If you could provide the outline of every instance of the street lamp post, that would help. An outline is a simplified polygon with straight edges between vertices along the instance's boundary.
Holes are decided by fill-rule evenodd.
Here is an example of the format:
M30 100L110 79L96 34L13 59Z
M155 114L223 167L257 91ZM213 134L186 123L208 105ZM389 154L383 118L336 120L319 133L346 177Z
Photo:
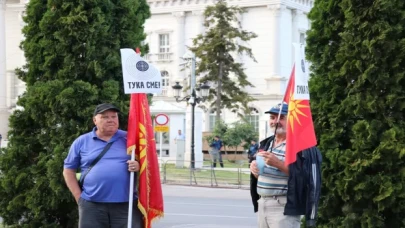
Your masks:
M195 132L195 106L199 103L205 101L209 94L209 90L210 86L206 84L202 84L197 88L195 88L196 77L195 74L195 58L194 54L187 53L183 58L187 60L191 60L192 62L191 73L190 94L183 98L180 98L181 91L183 87L178 82L172 87L175 93L174 97L175 97L177 102L186 101L191 105L191 157L190 166L193 170L195 167L195 136L194 138ZM200 96L197 96L196 90L201 91Z

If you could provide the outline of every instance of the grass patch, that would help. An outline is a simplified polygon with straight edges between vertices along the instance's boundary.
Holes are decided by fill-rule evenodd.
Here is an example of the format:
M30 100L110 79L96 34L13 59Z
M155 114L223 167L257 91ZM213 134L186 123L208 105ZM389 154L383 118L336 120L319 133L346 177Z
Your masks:
M223 161L225 169L226 168L248 168L248 160L245 161L245 160L230 161L226 160L227 161ZM204 162L203 160L203 167L209 167L213 164L211 163L213 162L205 160ZM216 165L218 167L220 167L220 165L218 161Z
M249 185L250 179L250 174L245 172L241 172L241 168L247 168L247 165L242 166L239 164L228 162L224 162L225 170L222 170L217 162L217 169L210 169L210 162L204 162L203 169L197 169L192 172L189 168L185 167L179 168L172 164L167 164L162 168L161 177L165 183L176 182L180 182L189 183L191 178L194 183L203 184L212 183L220 185ZM226 170L228 168L232 168L232 170Z

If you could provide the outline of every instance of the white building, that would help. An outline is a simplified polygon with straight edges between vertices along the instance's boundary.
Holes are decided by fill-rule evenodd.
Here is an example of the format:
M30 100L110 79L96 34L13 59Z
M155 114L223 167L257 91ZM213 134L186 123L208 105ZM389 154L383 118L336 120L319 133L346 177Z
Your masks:
M250 58L241 57L236 60L243 63L250 82L255 86L246 90L257 100L251 104L253 116L251 120L258 131L261 139L268 135L267 128L268 117L263 112L281 101L292 66L294 57L292 42L305 43L305 33L309 27L309 22L306 15L313 5L314 0L228 0L228 4L240 6L247 11L239 17L243 29L256 33L258 37L249 42L257 62L253 62ZM151 51L144 57L157 66L161 71L163 78L164 93L153 98L157 101L167 102L185 109L186 103L176 103L172 95L171 87L176 81L185 82L189 73L181 70L182 57L187 50L186 46L191 46L191 41L196 35L204 32L203 21L204 21L203 12L206 6L214 4L216 0L148 0L152 13L152 17L146 21L145 28L147 35L146 41L149 45ZM16 105L17 96L25 90L23 83L18 80L14 73L14 69L23 65L25 60L22 52L19 48L19 43L23 38L21 31L23 24L21 17L24 12L27 0L0 0L0 134L7 138L8 117ZM195 119L199 126L196 131L210 131L215 121L215 115L210 107L200 103L199 107L202 109L202 119ZM186 131L187 141L189 141L190 131L188 118L184 116L183 121L177 121L176 126L170 128L170 139L174 138L178 128ZM234 113L223 111L222 118L229 123L237 121L238 117ZM201 151L201 141L196 139L196 151ZM187 126L177 126L182 122ZM170 152L170 157L176 156ZM185 145L189 149L189 142Z

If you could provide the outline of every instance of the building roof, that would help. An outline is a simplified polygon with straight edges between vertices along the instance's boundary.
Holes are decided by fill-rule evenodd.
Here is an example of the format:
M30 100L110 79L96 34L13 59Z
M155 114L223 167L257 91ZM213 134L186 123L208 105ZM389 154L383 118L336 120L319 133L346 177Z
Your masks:
M184 114L186 111L186 109L182 107L178 106L168 102L159 100L161 101L153 101L151 106L150 107L150 112L153 113L159 113L157 112L166 113L180 113Z

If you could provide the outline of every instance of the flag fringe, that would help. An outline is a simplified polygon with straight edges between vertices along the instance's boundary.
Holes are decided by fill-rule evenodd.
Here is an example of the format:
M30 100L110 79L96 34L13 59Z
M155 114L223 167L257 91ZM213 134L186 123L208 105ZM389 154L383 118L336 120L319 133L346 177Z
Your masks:
M134 145L131 145L131 146L127 148L127 154L130 155L132 154L132 150L134 150L135 152L136 147L135 143Z
M148 228L149 223L148 225L148 223L147 214L145 209L139 200L138 201L138 207L140 211L143 215L144 217L144 227L147 228Z
M164 216L164 212L162 210L154 209L150 209L151 212L153 212L155 216L154 217L153 219L152 217L152 221L156 220L157 219L163 218Z
M144 217L144 227L147 228L151 227L152 222L163 217L164 217L164 211L162 210L151 208L146 209L141 203L138 199L138 207ZM150 194L151 190L150 183L150 178L151 176L149 170L145 167L144 171L147 178L146 177L147 191L147 205L149 205ZM145 154L146 158L143 159L143 162L146 162L146 166L147 166L147 162L149 158L148 159L147 154ZM143 172L140 172L139 175L140 176ZM141 178L138 178L138 184L140 179ZM160 175L159 173L159 177L160 179ZM150 220L148 219L152 217ZM139 189L139 184L138 187Z

